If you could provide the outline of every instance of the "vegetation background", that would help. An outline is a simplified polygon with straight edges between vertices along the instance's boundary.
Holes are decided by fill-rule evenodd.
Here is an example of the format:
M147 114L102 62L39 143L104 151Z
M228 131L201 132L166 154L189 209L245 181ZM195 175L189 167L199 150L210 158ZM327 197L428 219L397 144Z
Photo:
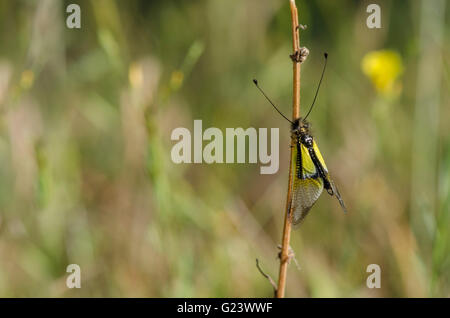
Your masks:
M272 297L272 288L254 266L258 257L264 270L276 279L278 275L277 246L280 242L288 179L289 125L269 106L251 82L254 76L287 115L291 113L292 82L290 13L288 0L112 1L0 0L0 296L71 297L77 296L174 297ZM350 211L344 215L335 199L323 194L302 226L292 234L291 244L300 267L290 264L286 294L291 297L383 297L450 296L450 109L449 105L450 5L448 1L375 1L381 6L382 29L368 29L366 7L374 1L297 1L300 23L308 25L301 35L301 45L310 48L310 56L302 67L302 111L311 103L323 63L323 51L329 52L328 68L316 108L310 117L316 139ZM177 127L193 128L193 119L203 119L203 127L280 127L280 171L273 175L261 175L257 164L173 164L170 158L172 130ZM81 5L82 29L67 29L65 7L73 2ZM81 265L82 289L66 288L66 266L73 263ZM380 264L382 276L381 289L366 288L367 265Z

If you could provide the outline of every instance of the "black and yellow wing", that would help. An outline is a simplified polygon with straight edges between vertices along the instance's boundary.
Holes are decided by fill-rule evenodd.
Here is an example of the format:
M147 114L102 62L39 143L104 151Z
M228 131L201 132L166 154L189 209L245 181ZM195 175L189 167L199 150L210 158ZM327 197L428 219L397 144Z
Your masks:
M311 208L320 196L324 187L324 183L311 157L307 148L298 141L292 152L293 158L292 157L294 175L293 176L293 185L292 210L293 214L292 219L293 224L299 224L306 216ZM314 146L318 149L314 141ZM320 152L318 152L320 157L321 158ZM324 167L326 169L325 164Z
M330 195L335 195L343 209L346 213L346 208L344 203L337 188L334 184L329 175L325 162L315 141L313 141L313 148L309 149L298 141L293 151L293 156L292 160L294 164L293 169L294 173L292 205L293 216L292 221L294 225L299 224L306 216L311 208L320 196L325 186Z

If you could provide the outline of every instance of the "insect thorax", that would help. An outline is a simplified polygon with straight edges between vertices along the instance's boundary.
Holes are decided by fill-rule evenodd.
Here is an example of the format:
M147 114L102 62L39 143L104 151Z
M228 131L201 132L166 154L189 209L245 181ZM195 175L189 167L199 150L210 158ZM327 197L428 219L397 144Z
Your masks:
M291 132L293 136L297 141L298 142L300 142L308 148L313 147L313 138L311 134L309 129L310 125L308 121L301 119L303 118L299 118L293 121L292 125Z

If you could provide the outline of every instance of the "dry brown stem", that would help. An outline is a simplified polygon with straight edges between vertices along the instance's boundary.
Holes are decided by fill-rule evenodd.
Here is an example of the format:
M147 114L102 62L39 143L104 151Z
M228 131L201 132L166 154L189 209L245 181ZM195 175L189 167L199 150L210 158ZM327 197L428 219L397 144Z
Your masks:
M289 248L291 229L291 212L292 207L290 203L292 199L293 178L292 175L292 151L294 144L293 138L291 141L291 152L289 170L288 192L287 194L286 209L283 232L280 256L280 264L278 286L276 290L276 298L283 298L285 294L285 290L287 277L287 267L290 259ZM292 24L293 44L293 49L294 53L291 57L293 64L293 119L300 118L300 66L302 61L301 56L300 41L299 34L300 28L298 21L298 14L295 0L290 0L290 4Z

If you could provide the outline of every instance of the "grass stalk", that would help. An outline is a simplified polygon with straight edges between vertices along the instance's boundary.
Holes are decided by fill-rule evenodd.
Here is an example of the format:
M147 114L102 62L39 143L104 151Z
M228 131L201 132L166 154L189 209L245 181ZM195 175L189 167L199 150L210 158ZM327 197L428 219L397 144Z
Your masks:
M292 222L291 224L292 207L290 203L292 199L293 178L292 175L292 152L294 144L293 138L291 141L291 151L289 169L288 191L287 195L286 208L281 247L280 259L279 278L276 293L276 298L283 298L285 294L285 290L287 278L287 268L290 256L289 251L289 246ZM295 119L300 117L300 68L301 62L297 59L293 59L293 110L292 117ZM300 51L300 36L299 38L300 29L298 19L298 11L294 0L290 0L290 5L292 24L293 48L294 54Z

